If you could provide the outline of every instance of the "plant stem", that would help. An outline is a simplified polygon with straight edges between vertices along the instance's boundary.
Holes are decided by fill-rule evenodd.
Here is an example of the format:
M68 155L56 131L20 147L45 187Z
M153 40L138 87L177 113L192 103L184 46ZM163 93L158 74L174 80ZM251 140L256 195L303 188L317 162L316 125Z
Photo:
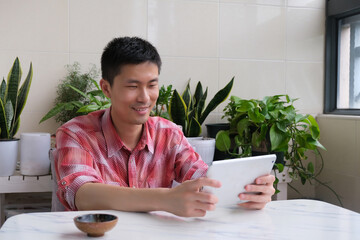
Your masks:
M341 200L339 195L334 191L336 190L334 190L329 186L318 179L314 177L315 182L316 181L323 186L327 188L335 195L341 206L342 208L343 206L343 204Z

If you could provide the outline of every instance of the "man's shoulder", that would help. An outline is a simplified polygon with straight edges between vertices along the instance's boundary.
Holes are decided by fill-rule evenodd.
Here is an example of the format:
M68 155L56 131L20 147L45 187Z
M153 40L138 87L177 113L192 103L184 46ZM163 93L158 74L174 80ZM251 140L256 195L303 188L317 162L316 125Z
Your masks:
M166 119L159 117L149 117L148 121L147 122L147 128L151 138L155 141L168 141L168 143L172 142L171 143L170 145L175 144L179 144L182 140L184 136L180 126Z
M180 127L171 121L168 120L161 117L149 117L148 122L150 128L154 128L158 130L163 129L171 129L175 131L181 130Z
M69 130L73 132L86 131L86 132L93 131L97 131L101 129L101 121L102 117L105 112L105 110L101 110L93 112L92 112L86 115L79 116L72 119L61 126L58 130Z

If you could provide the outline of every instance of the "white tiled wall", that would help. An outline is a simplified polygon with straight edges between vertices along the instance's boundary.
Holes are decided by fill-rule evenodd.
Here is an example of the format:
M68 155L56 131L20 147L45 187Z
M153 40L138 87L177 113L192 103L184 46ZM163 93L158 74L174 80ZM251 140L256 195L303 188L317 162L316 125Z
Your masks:
M157 47L163 59L163 66L160 78L162 84L172 84L181 92L190 78L192 87L200 80L204 87L209 86L209 99L235 75L235 82L232 94L245 98L261 98L266 95L287 93L294 97L299 97L298 106L302 112L317 113L322 112L323 84L323 69L325 10L325 0L121 0L59 0L55 1L41 0L18 0L14 1L0 0L0 77L6 77L15 57L19 56L24 73L28 71L29 63L33 61L34 73L33 83L30 90L28 102L23 112L20 132L43 131L54 132L58 126L52 119L38 125L39 120L52 106L57 84L66 73L64 65L79 61L85 69L89 68L89 63L94 63L99 67L101 53L104 47L112 38L125 35L145 37ZM226 103L224 103L210 115L208 121L221 121L221 111Z

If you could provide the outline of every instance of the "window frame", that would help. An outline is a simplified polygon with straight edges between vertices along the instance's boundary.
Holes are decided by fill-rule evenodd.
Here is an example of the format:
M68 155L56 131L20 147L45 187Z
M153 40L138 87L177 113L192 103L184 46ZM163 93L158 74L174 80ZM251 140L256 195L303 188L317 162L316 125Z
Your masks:
M339 43L338 39L339 35L339 22L345 18L350 17L354 15L360 14L360 4L358 0L327 0L326 7L326 22L325 45L325 83L324 106L324 113L327 114L352 115L360 115L360 109L337 109L337 95L339 66L338 59L338 55Z

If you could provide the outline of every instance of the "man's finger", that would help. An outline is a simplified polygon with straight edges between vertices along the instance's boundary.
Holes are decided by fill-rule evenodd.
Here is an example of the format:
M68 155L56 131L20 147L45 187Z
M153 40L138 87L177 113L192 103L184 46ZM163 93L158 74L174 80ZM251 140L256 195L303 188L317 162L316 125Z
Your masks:
M266 175L256 178L255 183L258 184L266 184L270 183L272 184L275 180L275 176L269 174L267 175Z
M208 193L204 192L199 192L193 195L193 200L202 202L206 203L215 204L218 202L218 198L213 194Z
M273 195L275 193L275 189L271 186L267 185L258 185L250 184L246 186L245 185L245 190L248 192L258 192L266 194Z
M250 202L265 203L267 203L271 201L271 195L265 194L252 194L242 193L237 196L242 200L246 200Z
M221 183L217 180L208 178L198 178L200 179L192 180L188 181L187 183L191 186L192 190L196 191L196 190L200 189L204 186L208 186L217 188L221 187Z
M248 209L262 209L264 208L266 204L264 203L248 202L246 202L244 203L237 204L240 206Z

